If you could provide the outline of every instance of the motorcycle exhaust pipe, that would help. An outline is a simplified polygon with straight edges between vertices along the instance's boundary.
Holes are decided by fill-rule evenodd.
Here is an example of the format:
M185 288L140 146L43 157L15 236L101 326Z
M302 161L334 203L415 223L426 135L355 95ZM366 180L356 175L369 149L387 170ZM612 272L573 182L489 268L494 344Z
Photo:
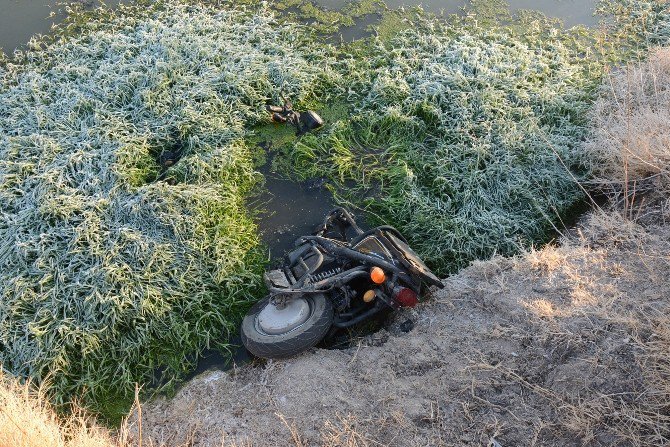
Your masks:
M355 317L350 320L342 322L336 321L333 322L333 326L341 329L348 328L357 324L375 315L381 311L386 306L378 301L374 307L359 315Z

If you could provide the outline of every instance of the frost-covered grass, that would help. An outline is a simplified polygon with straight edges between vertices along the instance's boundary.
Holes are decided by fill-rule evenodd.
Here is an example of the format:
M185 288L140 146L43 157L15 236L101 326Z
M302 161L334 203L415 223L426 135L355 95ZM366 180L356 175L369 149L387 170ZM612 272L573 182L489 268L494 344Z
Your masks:
M358 107L354 117L334 124L327 136L310 136L297 143L290 154L300 176L323 175L324 167L341 199L361 206L381 220L396 225L427 260L441 273L450 273L476 259L485 259L494 254L513 254L521 248L545 241L554 229L562 229L572 210L583 198L579 182L590 176L581 146L589 128L588 114L607 64L644 54L647 47L664 42L669 34L670 8L667 3L632 0L609 0L600 4L600 11L609 15L602 29L567 29L539 14L527 13L512 18L503 1L474 1L471 13L464 19L454 18L448 23L409 14L404 19L410 26L389 39L385 33L368 45L353 45L344 65L349 81L343 96ZM347 188L353 179L360 186L353 191Z
M87 404L103 408L112 396L128 396L135 382L170 382L188 366L185 357L232 330L237 317L258 291L262 263L256 229L244 201L260 178L254 171L250 129L267 129L264 105L286 94L300 107L336 103L328 129L302 138L293 148L289 160L303 177L327 175L341 187L357 181L354 191L338 190L344 200L354 200L382 220L398 226L427 260L443 274L477 259L514 251L543 239L582 195L576 181L588 174L580 149L588 125L586 117L605 62L667 40L668 7L665 1L607 0L606 7L615 12L609 41L585 30L564 31L542 17L529 15L517 20L500 16L500 2L473 2L489 5L488 12L446 24L407 11L384 15L379 38L334 50L302 26L274 19L268 8L283 9L253 0L241 2L160 1L110 12L76 12L57 39L32 42L33 50L0 62L0 363L14 374L50 383L57 402L79 394ZM367 0L339 15L316 11L304 1L289 0L303 15L317 21L321 32L334 31L324 24L348 25L351 18L382 10L378 2ZM159 164L163 151L181 151L181 159L164 173Z
M523 29L510 26L481 26L473 21L459 26L427 21L422 27L404 31L388 42L377 41L365 60L358 60L352 75L360 111L353 120L337 122L327 136L310 136L296 145L293 154L303 175L317 175L321 166L333 166L329 174L342 183L352 178L372 189L359 190L354 200L383 219L399 227L426 259L443 274L463 266L473 259L490 257L493 253L509 254L526 245L542 240L552 227L581 196L574 179L582 174L578 147L586 128L585 116L594 86L588 65L579 59L580 43L538 21L529 21Z
M654 46L667 45L670 40L670 6L666 0L600 0L597 5L597 11L601 16L606 17L605 24L608 31L602 45L613 45L615 50L613 54L627 58L634 56L645 58L647 50Z
M167 383L189 366L186 357L232 331L239 315L258 292L263 261L255 226L243 202L259 178L253 167L251 149L244 143L245 129L264 117L263 106L282 92L299 103L309 98L328 66L328 58L313 49L302 27L279 25L265 9L184 5L172 0L137 9L130 8L96 21L94 15L78 25L78 36L46 44L0 69L0 364L13 374L49 382L57 402L76 396L98 409L111 396L129 396L135 382L156 382L155 372L161 370L160 382ZM182 150L182 158L160 176L159 158L164 150Z

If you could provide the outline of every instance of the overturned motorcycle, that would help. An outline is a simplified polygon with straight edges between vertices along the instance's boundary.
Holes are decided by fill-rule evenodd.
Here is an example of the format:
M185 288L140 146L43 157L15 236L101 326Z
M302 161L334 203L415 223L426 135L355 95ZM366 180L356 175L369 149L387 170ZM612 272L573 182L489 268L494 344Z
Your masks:
M251 308L242 323L241 332L243 345L254 355L265 358L283 358L295 355L316 345L330 333L353 326L385 311L416 305L423 285L443 287L442 283L427 267L397 230L389 226L382 226L363 232L348 211L342 208L336 208L328 214L314 236L303 236L296 241L296 248L288 254L283 268L268 272L264 275L270 293Z

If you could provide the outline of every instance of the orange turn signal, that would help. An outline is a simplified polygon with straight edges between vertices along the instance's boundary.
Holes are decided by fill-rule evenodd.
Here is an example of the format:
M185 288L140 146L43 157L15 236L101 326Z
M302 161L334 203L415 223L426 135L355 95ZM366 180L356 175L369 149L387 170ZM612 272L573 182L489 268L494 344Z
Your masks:
M366 291L363 297L364 302L368 303L372 302L375 298L376 296L376 292L373 290L370 290Z
M370 273L371 280L376 284L380 284L384 283L385 279L386 279L384 271L381 268L377 267L373 267Z

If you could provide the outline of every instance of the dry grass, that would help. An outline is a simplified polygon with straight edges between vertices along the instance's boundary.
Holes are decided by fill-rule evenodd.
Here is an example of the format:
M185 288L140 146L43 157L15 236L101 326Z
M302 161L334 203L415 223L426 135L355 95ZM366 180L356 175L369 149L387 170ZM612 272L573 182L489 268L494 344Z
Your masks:
M667 205L670 192L670 48L658 48L650 53L648 60L629 66L610 75L603 94L592 112L593 134L586 147L590 154L598 177L595 183L613 199L610 212L593 212L581 236L582 245L589 247L605 246L628 254L632 262L608 263L609 274L645 282L645 296L624 291L614 301L602 304L599 310L589 312L591 317L624 331L631 336L625 338L629 352L633 354L634 363L628 366L637 371L641 380L638 387L618 396L603 395L575 406L571 409L573 425L584 430L591 425L586 421L606 421L618 430L619 436L633 445L667 444L670 430L670 306L667 296L659 295L653 284L664 284L670 271L670 238L660 223L668 221ZM644 273L630 271L636 263ZM646 215L652 215L655 219L640 219Z
M193 439L169 445L155 443L152 439L142 438L141 407L136 393L135 405L132 414L137 416L133 421L125 420L119 429L113 431L100 425L83 409L75 404L67 416L62 416L56 413L45 392L45 384L38 387L29 382L23 383L0 372L0 447L190 447ZM230 442L223 438L219 447L251 447L250 443ZM295 443L296 447L302 444Z
M142 408L139 401L137 388L134 408L131 412L132 419L124 420L120 428L114 431L100 425L83 409L75 404L67 416L61 416L55 411L46 394L46 383L38 387L28 381L24 383L0 372L0 447L190 447L194 444L192 438L175 443L157 443L153 440L142 436ZM306 445L295 425L277 413L278 418L291 432L292 447L305 447ZM328 424L326 428L335 436L358 436L349 425L339 426ZM251 442L228 439L224 435L218 447L252 447ZM330 442L328 446L342 445ZM354 443L349 446L368 445Z
M42 391L36 390L29 384L22 384L5 376L0 376L0 447L126 447L125 441L115 439L109 431L96 425L83 411L74 411L68 418L60 419L55 413Z
M579 231L578 237L566 242L574 248L569 254L564 248L546 248L527 257L533 267L543 267L558 275L558 280L571 289L570 302L557 306L542 300L526 303L532 314L557 323L549 332L559 333L563 343L584 346L585 340L591 345L588 353L581 353L584 363L592 365L594 369L608 365L619 371L608 376L618 378L619 383L610 385L618 392L594 392L593 382L584 384L593 388L589 394L567 401L549 397L566 414L565 425L588 440L595 441L603 426L609 427L619 441L633 446L666 445L670 439L670 303L663 291L670 269L670 236L662 223L667 222L667 207L670 188L670 48L658 48L650 53L646 61L629 65L610 74L592 113L593 131L586 145L597 178L592 182L611 199L610 210L594 210ZM571 255L557 262L557 251ZM591 261L588 267L574 259ZM590 297L590 302L577 298Z
M593 164L592 168L597 177L595 183L606 192L618 194L626 205L635 201L636 195L645 190L659 190L666 194L670 192L670 101L670 48L660 48L651 52L647 61L629 65L623 69L612 72L605 83L602 96L597 102L592 112L593 132L586 148L590 155Z
M578 236L565 241L561 247L550 247L529 254L519 261L519 269L527 265L548 282L563 287L564 293L551 299L528 300L523 303L540 327L538 334L544 345L558 351L564 349L570 352L573 371L567 373L575 387L566 392L528 383L511 371L502 374L543 397L562 415L561 425L567 430L596 445L603 442L603 433L610 433L618 443L635 446L666 445L670 440L670 316L670 302L667 298L667 278L670 273L670 235L664 226L639 225L619 210L608 212L594 212L582 226Z

